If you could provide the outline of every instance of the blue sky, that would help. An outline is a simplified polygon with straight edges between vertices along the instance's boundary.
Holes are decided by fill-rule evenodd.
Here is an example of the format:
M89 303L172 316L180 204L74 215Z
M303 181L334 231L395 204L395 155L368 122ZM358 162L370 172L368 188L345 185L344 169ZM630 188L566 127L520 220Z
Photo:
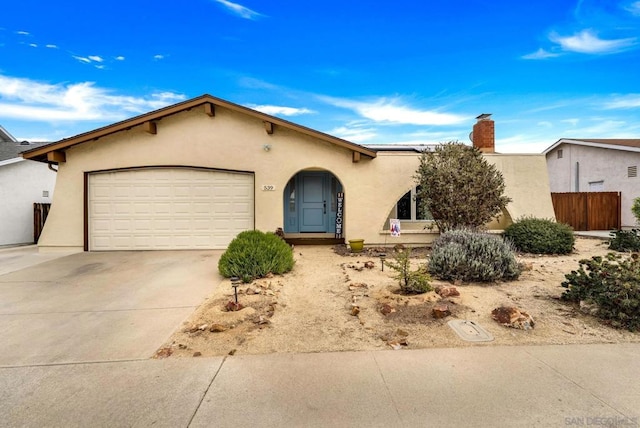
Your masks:
M362 144L391 143L434 143L455 140L466 142L477 115L491 112L496 123L496 150L503 152L538 153L561 138L640 138L640 0L435 1L431 0L363 1L304 1L216 0L97 2L22 0L3 5L0 20L0 124L18 139L54 141L206 93Z

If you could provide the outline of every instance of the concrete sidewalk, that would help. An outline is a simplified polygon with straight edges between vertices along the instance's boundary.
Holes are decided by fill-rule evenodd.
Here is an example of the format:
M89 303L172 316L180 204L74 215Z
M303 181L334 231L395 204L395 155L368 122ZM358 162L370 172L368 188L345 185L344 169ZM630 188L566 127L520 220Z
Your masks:
M305 354L280 354L210 358L123 361L0 368L0 421L7 426L79 426L262 427L351 427L417 427L520 426L524 427L593 426L640 426L640 344L498 347L487 346L446 349Z

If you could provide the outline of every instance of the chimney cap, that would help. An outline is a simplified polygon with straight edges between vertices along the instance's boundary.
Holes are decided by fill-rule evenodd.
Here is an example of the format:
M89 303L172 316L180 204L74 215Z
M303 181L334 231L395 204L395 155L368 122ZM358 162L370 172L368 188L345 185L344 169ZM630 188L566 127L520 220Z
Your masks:
M490 118L492 114L483 113L476 117L477 121L486 120Z

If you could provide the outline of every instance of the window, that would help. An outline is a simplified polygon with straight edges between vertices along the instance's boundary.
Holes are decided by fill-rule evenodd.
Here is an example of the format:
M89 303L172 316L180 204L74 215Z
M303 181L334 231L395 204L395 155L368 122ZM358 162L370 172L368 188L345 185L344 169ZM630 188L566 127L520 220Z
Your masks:
M604 191L604 181L592 181L594 182L589 182L589 191L592 192L600 192Z
M563 149L559 149L557 152L557 158L559 159L563 158Z
M635 166L629 166L627 170L628 177L631 178L637 177L637 165Z
M420 207L420 199L417 195L420 186L412 189L401 197L395 208L395 218L402 220L431 220L433 219L430 213L422 213Z
M292 178L288 184L289 192L288 198L289 202L289 212L294 213L295 213L296 209L295 198L295 185L296 183L295 178Z

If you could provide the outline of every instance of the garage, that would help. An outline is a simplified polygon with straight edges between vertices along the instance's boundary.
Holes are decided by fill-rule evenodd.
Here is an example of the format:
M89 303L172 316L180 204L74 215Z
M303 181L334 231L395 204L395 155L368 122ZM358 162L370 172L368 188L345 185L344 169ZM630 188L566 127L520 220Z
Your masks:
M88 249L92 251L127 250L224 249L239 232L254 229L254 174L197 168L175 167L142 168L90 173L87 187Z

